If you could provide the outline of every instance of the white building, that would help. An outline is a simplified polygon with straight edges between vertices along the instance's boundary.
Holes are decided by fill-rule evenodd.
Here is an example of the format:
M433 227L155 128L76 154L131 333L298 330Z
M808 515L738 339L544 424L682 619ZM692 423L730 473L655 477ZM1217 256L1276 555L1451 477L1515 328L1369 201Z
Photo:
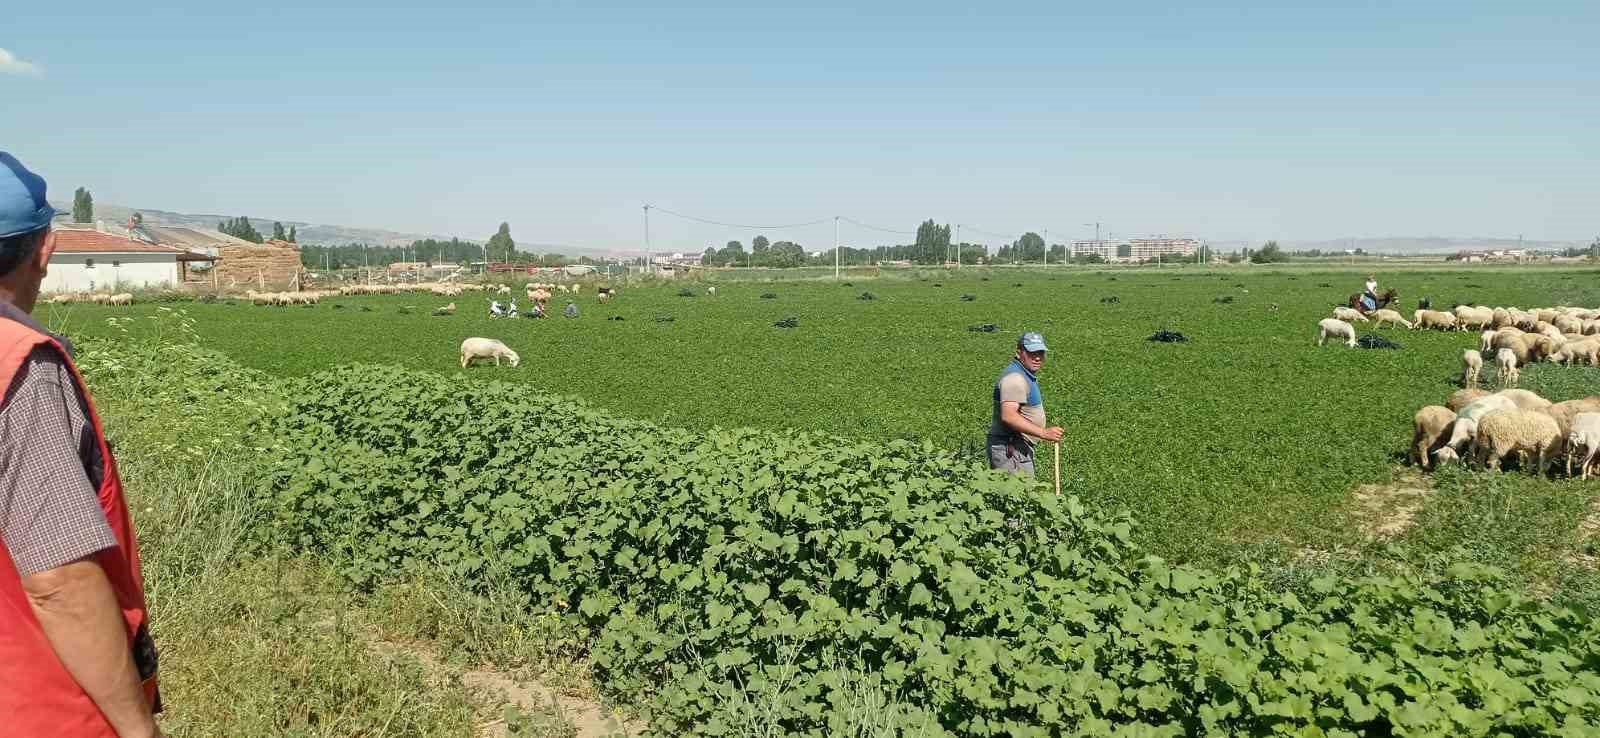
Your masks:
M192 253L183 249L151 243L97 230L60 226L55 229L55 249L50 259L48 273L40 289L46 292L111 291L144 288L175 288L184 282L189 262L215 262L215 257Z
M1142 239L1110 239L1074 241L1071 247L1073 256L1089 254L1099 255L1108 262L1137 262L1169 255L1193 256L1201 246L1200 241L1190 238L1146 238Z

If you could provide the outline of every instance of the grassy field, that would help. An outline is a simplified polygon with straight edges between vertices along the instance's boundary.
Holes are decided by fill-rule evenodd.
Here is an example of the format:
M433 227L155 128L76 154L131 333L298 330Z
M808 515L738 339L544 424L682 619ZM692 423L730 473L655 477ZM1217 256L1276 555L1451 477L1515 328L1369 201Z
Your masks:
M580 320L489 320L481 293L457 297L458 315L432 318L427 311L446 300L423 295L330 298L314 308L270 308L243 304L185 305L205 342L249 366L280 375L300 375L343 363L387 363L454 374L460 339L478 335L500 338L522 354L521 366L468 370L526 384L540 392L579 396L619 414L694 428L742 426L820 430L859 439L918 438L976 455L988 421L990 387L1021 330L1043 331L1053 350L1040 378L1052 422L1065 426L1063 483L1096 506L1132 510L1147 544L1171 558L1218 560L1255 546L1334 549L1363 546L1350 501L1352 489L1393 478L1409 437L1409 416L1420 405L1441 403L1451 390L1461 349L1475 344L1475 334L1383 330L1404 347L1396 351L1314 347L1315 322L1360 285L1365 271L1318 268L1114 271L977 269L890 278L720 283L714 298L699 284L632 287L610 305L597 305L593 292L579 297ZM1478 269L1384 272L1383 286L1399 288L1406 313L1422 295L1445 307L1455 302L1536 306L1560 304L1600 305L1600 271ZM1512 505L1538 504L1533 528L1496 526L1476 515L1465 521L1429 510L1418 542L1430 549L1474 541L1483 525L1515 539L1493 548L1500 559L1545 559L1572 542L1581 513L1599 489L1594 483L1500 479L1492 483L1514 489ZM1524 385L1559 401L1600 391L1600 369L1539 366L1524 372ZM76 306L44 309L51 324L77 336L101 334L108 316L149 314L151 305L122 310ZM1184 345L1145 341L1160 329L1180 330L1192 340ZM1470 493L1485 475L1468 474L1451 483ZM1000 326L993 334L968 330L981 322ZM772 325L787 316L799 319L792 330Z

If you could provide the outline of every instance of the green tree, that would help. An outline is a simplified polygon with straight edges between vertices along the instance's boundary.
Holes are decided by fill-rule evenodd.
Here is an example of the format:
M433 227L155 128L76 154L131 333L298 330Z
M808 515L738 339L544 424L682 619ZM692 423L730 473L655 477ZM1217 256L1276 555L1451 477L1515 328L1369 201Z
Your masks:
M1261 249L1250 254L1251 263L1262 264L1289 262L1290 258L1289 254L1283 251L1275 240L1269 240Z
M261 243L265 240L244 215L219 223L218 230L222 233L256 243Z
M941 263L945 260L950 243L950 229L949 225L940 226L930 219L919 225L916 235L916 239L910 258L914 261L921 263Z
M295 226L291 225L288 232L287 239L290 243L297 243L297 234Z
M277 240L287 240L287 234L282 223L274 221L273 226L272 239Z
M132 216L132 220L135 226L143 225L143 218L142 213L135 211Z
M92 196L86 188L80 187L75 191L72 212L73 223L91 223L94 218L93 201Z
M1027 232L1013 243L1013 255L1022 261L1043 260L1045 252L1045 242L1037 233Z
M752 252L756 254L762 254L770 249L770 241L764 236L758 235L752 240Z
M511 236L508 223L502 221L498 230L488 241L486 245L486 256L491 259L496 255L503 254L507 262L513 260L515 252L515 243Z
M745 258L745 251L741 242L736 240L730 240L724 247L717 252L717 261L727 265L737 265L743 262Z

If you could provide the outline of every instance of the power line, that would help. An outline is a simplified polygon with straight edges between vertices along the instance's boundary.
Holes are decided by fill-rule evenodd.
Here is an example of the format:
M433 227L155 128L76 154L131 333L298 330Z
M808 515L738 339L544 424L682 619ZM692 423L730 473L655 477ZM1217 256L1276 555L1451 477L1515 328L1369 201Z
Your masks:
M802 227L821 224L831 221L833 218L825 218L801 223L778 225L758 225L726 222L694 216L673 211L652 204L649 209L692 221L712 225L759 230L773 230Z
M1012 236L988 231L969 224L964 224L961 226L965 229L977 232L977 233L995 238L999 238L1003 239L1012 238Z
M871 230L898 235L915 235L916 231L911 231L892 229L873 225L861 222L845 216L838 216L843 220L859 227Z

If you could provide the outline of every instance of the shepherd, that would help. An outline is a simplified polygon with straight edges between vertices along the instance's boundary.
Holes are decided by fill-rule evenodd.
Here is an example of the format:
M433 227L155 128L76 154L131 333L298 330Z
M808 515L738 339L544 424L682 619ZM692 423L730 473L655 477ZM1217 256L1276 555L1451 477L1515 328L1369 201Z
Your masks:
M1347 306L1360 312L1366 314L1385 307L1397 300L1399 296L1398 292L1393 289L1389 289L1380 294L1377 290L1377 282L1374 275L1368 275L1363 292L1350 295L1347 301Z
M992 392L992 420L987 436L990 467L1014 474L1032 475L1034 471L1034 445L1041 440L1058 443L1063 435L1063 428L1046 425L1046 416L1037 376L1043 365L1047 350L1044 340L1038 332L1027 332L1018 338L1015 355L997 379Z

